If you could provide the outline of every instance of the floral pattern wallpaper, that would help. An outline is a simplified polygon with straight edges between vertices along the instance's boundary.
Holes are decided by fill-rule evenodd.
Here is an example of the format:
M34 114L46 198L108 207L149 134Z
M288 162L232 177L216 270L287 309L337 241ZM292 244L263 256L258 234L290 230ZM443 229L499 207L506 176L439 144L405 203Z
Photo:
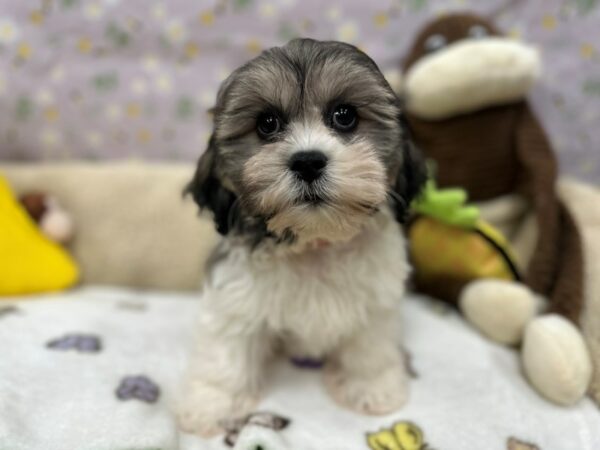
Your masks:
M0 0L0 160L30 160L142 158L146 159L195 160L205 147L211 124L209 112L220 82L236 67L266 48L299 36L341 40L354 43L371 55L385 72L396 71L415 34L424 22L444 12L470 9L492 17L509 34L537 44L543 50L544 75L532 94L533 103L560 155L564 173L600 183L600 0L334 0L22 0Z

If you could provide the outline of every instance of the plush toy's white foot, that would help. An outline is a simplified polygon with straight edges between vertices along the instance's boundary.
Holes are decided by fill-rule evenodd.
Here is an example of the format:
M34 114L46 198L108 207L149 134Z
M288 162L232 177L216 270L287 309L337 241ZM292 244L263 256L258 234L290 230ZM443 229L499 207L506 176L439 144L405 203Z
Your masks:
M538 301L534 293L527 287L521 283L492 279L480 279L468 284L461 293L459 301L460 308L466 318L484 334L495 341L505 344L515 344L520 342L526 325L536 315Z
M534 319L527 327L525 331L522 350L523 366L526 374L531 383L543 396L560 405L572 405L584 396L589 385L592 371L591 361L587 347L579 330L569 321L561 316L551 314Z
M177 417L180 428L184 431L206 437L211 437L223 431L220 425L222 421L246 415L251 411L257 401L254 397L243 395L234 395L220 388L208 384L200 380L194 380L188 384L185 392L178 406Z
M350 373L332 365L326 366L324 372L325 384L330 394L339 405L363 414L378 415L390 413L399 409L406 401L408 397L408 380L404 369L400 363L399 367L389 367L373 377L365 377Z

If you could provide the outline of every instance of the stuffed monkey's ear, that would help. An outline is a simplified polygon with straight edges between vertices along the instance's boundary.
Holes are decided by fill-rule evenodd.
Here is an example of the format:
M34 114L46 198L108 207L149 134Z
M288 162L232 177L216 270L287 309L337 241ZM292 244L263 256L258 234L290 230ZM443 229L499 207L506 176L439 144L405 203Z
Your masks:
M234 193L224 188L216 173L215 166L216 168L217 151L213 136L211 138L207 149L199 160L195 174L193 178L184 191L184 195L191 194L195 202L199 205L200 209L208 209L212 212L216 230L222 235L227 235L231 228L232 207L235 208L236 198Z
M398 170L397 176L392 188L396 195L393 196L394 213L398 222L405 223L409 213L412 201L419 196L427 180L427 170L424 158L413 142L410 131L403 117L401 119L403 134L401 145L401 150L403 154L403 161Z

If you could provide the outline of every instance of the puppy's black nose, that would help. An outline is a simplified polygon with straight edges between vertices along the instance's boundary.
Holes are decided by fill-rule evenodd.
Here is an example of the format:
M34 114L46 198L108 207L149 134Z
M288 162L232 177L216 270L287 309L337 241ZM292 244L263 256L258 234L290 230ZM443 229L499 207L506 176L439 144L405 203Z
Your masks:
M316 150L310 150L306 151L301 151L294 154L289 162L290 169L301 179L309 183L310 183L319 178L322 174L327 164L328 158L323 152Z

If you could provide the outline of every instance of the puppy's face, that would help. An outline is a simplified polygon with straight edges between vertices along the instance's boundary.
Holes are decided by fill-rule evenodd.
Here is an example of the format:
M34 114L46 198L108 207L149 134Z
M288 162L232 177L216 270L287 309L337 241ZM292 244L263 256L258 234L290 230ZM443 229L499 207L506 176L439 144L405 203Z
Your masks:
M304 39L292 41L284 47L270 49L237 70L225 81L219 92L215 112L215 127L208 150L202 157L190 189L200 206L211 208L220 233L262 229L266 236L303 241L323 239L332 241L349 239L357 233L365 222L391 198L399 218L419 188L423 178L423 169L406 135L398 100L372 60L353 46L335 42L321 42Z

